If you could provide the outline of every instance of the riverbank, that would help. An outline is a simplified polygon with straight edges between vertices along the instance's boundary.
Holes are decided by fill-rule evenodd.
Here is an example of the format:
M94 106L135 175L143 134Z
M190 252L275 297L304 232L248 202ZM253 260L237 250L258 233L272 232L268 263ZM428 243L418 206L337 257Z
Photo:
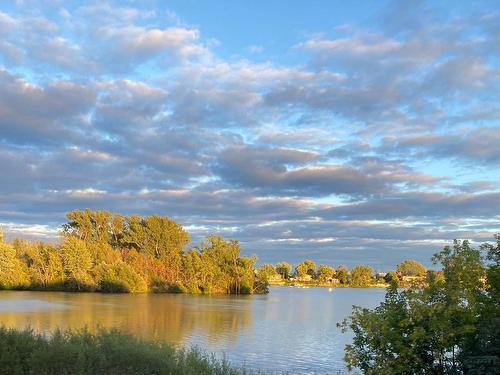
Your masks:
M347 284L320 283L313 281L295 281L283 280L281 281L270 281L269 284L270 287L275 287L279 286L286 287L311 288L309 287L326 288L357 288ZM376 283L378 284L373 284L361 287L364 288L386 288L390 285L386 283Z
M140 339L117 330L102 330L95 335L86 330L76 331L56 331L50 335L43 335L30 330L17 330L0 327L0 368L3 374L78 374L85 375L116 374L221 375L239 375L255 373L243 368L239 369L232 367L227 361L218 359L197 349L178 349L163 342Z

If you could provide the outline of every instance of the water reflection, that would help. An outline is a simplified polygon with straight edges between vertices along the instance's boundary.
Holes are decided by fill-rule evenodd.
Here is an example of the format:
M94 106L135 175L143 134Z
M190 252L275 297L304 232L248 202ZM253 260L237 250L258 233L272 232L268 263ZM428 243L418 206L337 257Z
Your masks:
M7 327L30 327L40 331L49 331L56 327L65 328L80 328L87 327L93 332L99 327L117 327L137 335L161 339L175 344L184 345L189 338L196 334L205 335L213 345L221 340L235 341L238 333L251 328L251 299L220 296L213 297L203 296L171 295L106 295L91 293L84 294L45 292L0 292L0 322Z
M187 346L196 345L220 355L224 354L232 363L245 364L253 368L299 372L326 372L343 368L343 348L349 337L340 333L335 324L349 314L353 304L369 307L375 306L383 298L384 290L374 289L335 289L331 292L320 288L302 289L281 287L272 289L270 294L265 296L224 296L154 295L106 295L93 293L83 294L47 292L0 292L0 323L9 327L31 327L40 331L48 331L57 328L81 328L87 326L91 331L100 327L117 327L137 335L164 340L173 344Z

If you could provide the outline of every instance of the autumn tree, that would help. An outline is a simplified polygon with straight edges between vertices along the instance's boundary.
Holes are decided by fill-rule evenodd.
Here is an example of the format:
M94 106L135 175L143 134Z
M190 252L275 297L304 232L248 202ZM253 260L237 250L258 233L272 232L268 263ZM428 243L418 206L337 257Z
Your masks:
M297 277L302 278L308 275L312 277L314 277L314 276L316 272L316 265L314 261L310 260L305 260L297 265L295 268L295 272L297 276Z
M82 210L74 210L66 214L68 221L67 223L63 225L63 232L66 236L70 235L74 236L88 244L93 242L100 243L105 243L109 242L111 213L107 211L93 211L89 209Z
M262 264L257 270L257 274L260 279L266 282L269 282L269 280L277 275L278 275L275 268L272 264Z
M70 236L66 238L61 246L61 254L66 278L71 288L78 290L83 290L92 289L94 286L94 282L90 274L90 271L92 267L92 259L91 254L87 246L83 240L73 236Z
M426 268L419 262L415 260L406 260L397 265L397 272L401 273L404 276L419 276L423 277L426 276L426 272L427 272Z
M353 287L367 287L371 285L372 281L373 270L370 266L364 265L355 266L351 271L350 285Z
M292 266L289 263L285 262L278 262L275 267L276 271L281 277L281 278L286 280L286 279L290 278L292 270Z
M140 252L151 255L157 258L161 258L167 256L177 255L181 253L184 246L189 243L189 237L186 231L177 223L169 218L155 215L142 218L138 216L132 216L125 218L126 223L126 227L123 240L126 245L136 248Z
M65 273L62 259L60 251L56 247L46 244L40 242L36 243L29 243L25 241L16 240L13 245L17 252L28 266L28 270L30 277L32 286L37 288L52 289L62 289L65 281Z
M335 279L336 277L339 281L341 285L342 284L344 285L348 283L349 279L349 271L346 266L340 265L342 266L338 266L335 272Z
M0 289L14 289L27 287L30 282L26 266L16 257L16 252L12 245L0 241Z
M317 276L318 281L325 283L334 278L335 270L331 267L327 265L320 265L318 269Z

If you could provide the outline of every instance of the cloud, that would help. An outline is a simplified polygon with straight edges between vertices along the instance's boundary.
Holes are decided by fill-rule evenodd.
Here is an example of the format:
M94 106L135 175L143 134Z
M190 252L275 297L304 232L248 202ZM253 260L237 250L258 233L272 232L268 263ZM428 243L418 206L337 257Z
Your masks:
M500 177L496 168L499 161L499 118L498 13L479 7L472 16L458 9L453 17L418 1L403 6L395 1L362 28L354 18L350 27L340 27L315 34L302 34L284 57L275 55L266 62L253 62L266 40L236 45L215 43L212 34L209 39L202 23L191 26L173 11L133 2L123 3L110 1L86 4L52 2L41 8L35 1L24 7L0 5L0 175L0 221L12 235L53 236L68 210L85 207L130 213L168 215L192 229L195 240L208 233L218 233L241 240L246 253L256 252L263 261L296 260L306 257L329 263L370 262L383 268L409 256L423 260L454 236L483 242L499 227Z
M2 130L0 137L4 141L16 143L60 143L64 144L66 140L70 140L80 130L75 128L82 125L81 117L89 111L94 103L96 93L93 88L71 81L60 81L52 82L42 87L33 84L18 76L10 74L9 72L0 70L0 126Z

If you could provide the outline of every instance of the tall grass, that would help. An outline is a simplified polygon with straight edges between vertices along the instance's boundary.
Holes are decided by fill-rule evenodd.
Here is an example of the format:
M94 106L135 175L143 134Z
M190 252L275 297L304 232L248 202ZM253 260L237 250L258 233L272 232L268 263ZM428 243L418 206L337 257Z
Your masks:
M146 340L132 336L116 330L101 330L96 335L86 330L74 331L63 331L59 330L49 335L43 335L29 329L22 331L0 327L0 374L7 374L11 375L24 374L70 375L77 374L147 374L226 375L234 375L249 374L249 370L232 368L226 360L219 360L196 349L183 350L175 348L162 342Z

